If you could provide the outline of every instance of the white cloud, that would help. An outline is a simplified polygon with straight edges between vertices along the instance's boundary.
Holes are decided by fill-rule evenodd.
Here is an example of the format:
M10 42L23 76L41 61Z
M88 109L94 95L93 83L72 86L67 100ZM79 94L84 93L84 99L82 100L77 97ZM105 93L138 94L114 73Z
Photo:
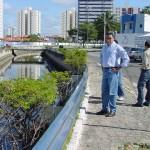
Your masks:
M60 35L61 34L60 27L60 19L58 18L49 17L43 16L42 23L42 35Z
M63 4L72 4L76 1L74 0L50 0L54 3Z
M15 26L16 22L16 17L15 19L16 15L16 10L11 7L12 6L7 3L4 3L3 7L4 11L4 18L6 18L2 21L4 21L4 28L8 25Z
M3 10L4 8L4 13L8 15L15 15L16 13L16 9L12 8L11 5L7 4L9 3L4 3Z
M11 9L12 9L10 5L6 3L4 3L3 7L5 12L6 11L11 11Z

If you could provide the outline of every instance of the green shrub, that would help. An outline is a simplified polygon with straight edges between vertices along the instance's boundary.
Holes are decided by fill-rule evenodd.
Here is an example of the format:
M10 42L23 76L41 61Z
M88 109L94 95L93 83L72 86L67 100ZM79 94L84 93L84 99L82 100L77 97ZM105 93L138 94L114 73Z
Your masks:
M69 65L71 66L71 70L73 74L82 74L86 66L87 62L87 52L82 50L76 49L72 49L74 50L68 50L66 54L65 53L65 58L64 63Z

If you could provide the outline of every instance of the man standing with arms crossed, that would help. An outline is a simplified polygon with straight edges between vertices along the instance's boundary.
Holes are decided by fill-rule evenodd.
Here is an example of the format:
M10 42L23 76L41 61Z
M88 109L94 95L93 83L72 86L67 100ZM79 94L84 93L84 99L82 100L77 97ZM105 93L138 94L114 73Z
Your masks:
M111 117L115 116L116 112L116 99L118 88L118 71L123 67L127 67L128 61L129 63L129 58L125 50L119 45L114 42L114 36L113 32L107 32L106 35L106 45L104 45L101 51L100 56L100 63L102 67L103 72L102 81L102 110L96 113L98 115L106 115L106 117ZM121 60L122 58L122 62L120 62ZM109 110L110 108L110 112Z
M143 105L148 106L150 106L150 40L147 40L145 43L145 50L143 54L142 62L141 73L139 78L137 87L138 91L137 103L132 105L134 107L143 107ZM145 98L146 101L143 104L144 98L144 90L143 92L144 85L146 82L146 86L147 92Z

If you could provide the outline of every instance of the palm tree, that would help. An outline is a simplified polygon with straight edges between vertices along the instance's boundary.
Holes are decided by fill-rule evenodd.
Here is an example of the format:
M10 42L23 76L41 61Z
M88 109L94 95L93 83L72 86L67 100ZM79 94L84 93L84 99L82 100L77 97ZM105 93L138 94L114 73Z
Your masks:
M120 23L116 21L118 20L115 19L115 15L113 14L109 11L105 12L107 13L103 13L96 18L94 22L94 24L97 30L98 34L98 38L103 40L104 36L103 38L104 32L104 24L106 28L106 32L109 31L115 31L120 32Z
M142 9L141 13L144 14L150 14L150 4L149 6L145 6L144 9Z

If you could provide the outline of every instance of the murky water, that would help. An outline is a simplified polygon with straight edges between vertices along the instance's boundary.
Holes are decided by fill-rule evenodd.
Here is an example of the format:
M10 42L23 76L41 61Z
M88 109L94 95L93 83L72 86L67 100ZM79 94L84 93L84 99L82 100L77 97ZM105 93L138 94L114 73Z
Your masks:
M54 70L54 66L49 66L48 68L47 62L40 56L25 56L27 57L16 58L18 59L13 59L10 64L7 64L7 67L4 68L6 69L0 70L0 78L3 79L7 79L9 80L14 79L20 77L31 78L36 79L43 76L44 72L48 72Z

